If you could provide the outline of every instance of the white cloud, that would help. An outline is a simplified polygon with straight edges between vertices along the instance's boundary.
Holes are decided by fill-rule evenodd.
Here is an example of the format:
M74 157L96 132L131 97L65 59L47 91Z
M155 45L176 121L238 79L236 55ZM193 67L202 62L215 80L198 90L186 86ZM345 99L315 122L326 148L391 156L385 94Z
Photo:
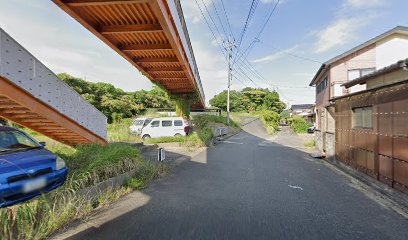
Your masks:
M316 46L315 53L321 53L325 52L334 48L345 44L355 39L357 30L361 27L367 24L367 21L361 18L342 18L335 21L324 29L318 32L317 31L318 40Z
M290 53L294 53L299 47L299 45L296 45L290 48L279 51L261 58L256 59L251 62L256 63L265 63L269 62L274 61L283 57L285 54Z
M387 1L383 0L348 0L346 1L346 5L347 7L358 8L362 8L375 7L382 6Z
M191 21L192 23L196 23L200 22L203 18L202 14L199 7L198 8L197 4L195 0L190 0L186 1L183 1L183 12L187 21ZM201 9L203 12L206 17L207 15L207 13L204 5L203 5L201 0L197 0L197 1L200 5ZM204 0L204 2L210 12L210 6L211 0Z

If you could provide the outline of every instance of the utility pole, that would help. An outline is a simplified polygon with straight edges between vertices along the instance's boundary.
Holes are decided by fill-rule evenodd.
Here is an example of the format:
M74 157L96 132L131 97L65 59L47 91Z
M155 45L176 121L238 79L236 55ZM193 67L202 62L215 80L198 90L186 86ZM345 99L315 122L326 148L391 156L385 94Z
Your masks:
M230 126L230 88L232 75L231 70L232 72L231 66L232 50L235 46L235 45L234 41L231 40L231 36L229 36L227 46L226 46L228 53L228 80L227 99L227 125Z

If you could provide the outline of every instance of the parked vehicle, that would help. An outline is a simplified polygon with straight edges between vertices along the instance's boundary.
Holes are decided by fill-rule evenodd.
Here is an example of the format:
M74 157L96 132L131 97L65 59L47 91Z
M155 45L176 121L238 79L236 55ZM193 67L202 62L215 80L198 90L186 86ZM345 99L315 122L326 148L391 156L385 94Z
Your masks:
M189 134L192 130L190 121L187 119L179 117L172 117L170 118L157 118L153 119L149 124L142 129L142 133L141 135L144 140L151 138L163 137L168 136L185 136Z
M316 127L314 126L312 126L308 128L307 132L311 134L315 132Z
M142 131L142 128L149 124L152 120L152 118L138 118L134 120L134 121L130 127L130 131L134 134L140 135Z
M61 186L64 184L68 171L64 160L54 154L45 148L45 143L39 143L23 132L11 127L0 126L0 207L8 206L28 200L43 193L48 192Z

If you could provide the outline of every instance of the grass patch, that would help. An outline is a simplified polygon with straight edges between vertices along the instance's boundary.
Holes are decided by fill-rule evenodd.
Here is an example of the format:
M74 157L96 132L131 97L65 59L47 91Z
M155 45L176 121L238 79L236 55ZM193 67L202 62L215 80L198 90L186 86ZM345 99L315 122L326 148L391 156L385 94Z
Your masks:
M99 208L110 204L131 191L142 188L149 182L166 174L171 168L166 164L147 161L142 158L138 149L130 145L122 143L112 143L105 146L97 145L89 145L79 146L75 148L59 143L37 133L27 130L27 132L39 141L46 141L48 149L65 159L69 170L69 175L65 185L49 193L40 196L27 202L7 208L0 209L0 239L45 239L57 230L65 226L74 220L85 219L95 208ZM131 171L136 170L135 174L132 178L132 183L118 189L111 189L98 193L94 201L90 201L77 193L78 190L91 186L115 176Z
M312 140L305 142L304 145L305 147L312 148L316 146L316 142L315 139L312 139Z
M295 116L294 118L288 119L290 127L292 128L295 133L307 133L308 128L314 125L307 123L305 119L303 117L299 116Z
M142 139L137 135L130 132L130 127L133 123L133 119L127 118L129 119L123 119L117 122L108 125L108 141L111 142L142 142Z

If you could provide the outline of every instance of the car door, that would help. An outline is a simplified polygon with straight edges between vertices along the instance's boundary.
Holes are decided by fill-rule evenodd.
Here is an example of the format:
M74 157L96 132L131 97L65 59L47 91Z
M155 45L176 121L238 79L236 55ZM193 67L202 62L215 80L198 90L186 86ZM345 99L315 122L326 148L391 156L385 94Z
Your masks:
M174 121L174 132L173 130L174 134L173 135L179 134L181 135L185 135L183 120L177 119L175 120Z
M154 137L159 137L160 135L160 120L155 120L151 122L150 125L147 125L150 127L146 133L150 135L151 137L156 138Z
M162 132L163 136L174 136L173 129L173 121L171 120L162 120L161 124L162 128Z

